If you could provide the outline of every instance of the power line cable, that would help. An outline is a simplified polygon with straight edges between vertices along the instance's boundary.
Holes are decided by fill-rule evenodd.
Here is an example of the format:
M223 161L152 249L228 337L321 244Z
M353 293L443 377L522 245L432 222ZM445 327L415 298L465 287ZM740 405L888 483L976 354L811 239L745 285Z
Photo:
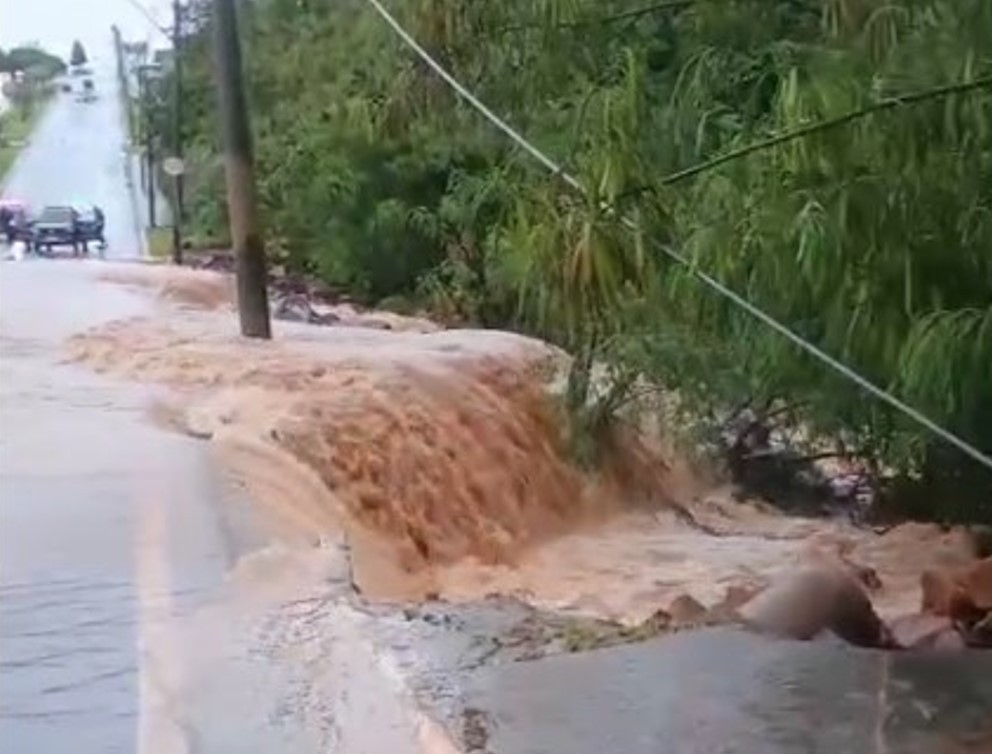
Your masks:
M378 0L368 0L390 26L422 59L431 68L467 101L522 148L554 174L559 177L569 186L580 193L585 193L581 183L572 176L565 172L561 166L533 145L517 131L491 110L470 91L457 80L422 47L395 19L381 4Z
M897 410L992 471L992 458L980 450L930 419L926 415L892 395L804 338L766 312L706 273L673 248L654 239L650 242L656 249L678 264L686 268L690 274L746 312L771 328L801 349L877 398ZM378 0L366 0L405 43L462 97L493 124L568 186L584 196L588 195L581 183L547 155L491 110L429 54L402 26ZM639 226L628 217L622 220L622 225L635 232L640 232ZM961 87L948 87L949 92ZM904 96L903 101L912 99Z
M153 27L167 38L172 40L172 33L170 29L160 24L149 9L138 0L126 0L130 5L145 17L145 18Z

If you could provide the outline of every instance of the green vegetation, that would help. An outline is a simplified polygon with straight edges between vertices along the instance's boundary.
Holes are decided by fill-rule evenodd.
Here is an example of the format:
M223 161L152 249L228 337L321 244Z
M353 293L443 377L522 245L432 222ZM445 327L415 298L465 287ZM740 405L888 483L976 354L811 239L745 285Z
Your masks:
M21 108L14 108L0 115L0 182L14 162L24 143L30 134L35 121L32 113Z
M371 299L418 296L454 318L522 329L558 341L579 356L571 392L573 407L587 406L592 361L612 364L614 387L583 416L595 431L629 401L635 374L678 392L681 409L706 428L731 405L792 406L797 423L833 437L851 452L900 471L925 502L925 513L976 516L978 501L992 505L992 479L981 467L833 374L660 254L656 244L669 246L809 339L985 451L992 454L992 48L992 2L975 0L671 0L644 6L629 0L391 0L387 5L418 40L486 103L581 179L587 195L570 192L451 92L362 0L321 3L273 0L244 6L243 30L263 200L271 249L287 263ZM222 181L210 68L210 32L202 0L186 48L189 212L197 237L219 240L225 233ZM838 123L780 142L769 138L834 119ZM986 85L955 93L940 88L976 80ZM876 103L907 95L914 101L882 108ZM635 218L641 233L626 230L619 217Z
M11 107L0 116L0 180L6 174L33 128L45 100L50 93L50 80L64 70L64 64L57 58L35 47L18 47L6 52L0 49L0 72L10 76L3 86L3 96L9 100Z
M23 46L14 48L6 52L0 49L0 73L14 74L19 73L23 74L25 78L40 81L48 80L64 72L65 68L64 62L60 59L35 46Z

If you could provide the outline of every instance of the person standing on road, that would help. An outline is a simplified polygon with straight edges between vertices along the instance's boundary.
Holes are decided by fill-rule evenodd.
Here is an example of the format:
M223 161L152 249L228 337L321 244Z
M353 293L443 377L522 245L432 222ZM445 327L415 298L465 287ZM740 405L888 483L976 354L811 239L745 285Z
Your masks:
M26 251L30 252L33 248L31 222L26 210L22 208L8 208L10 214L6 228L7 240L9 245L19 241L24 243Z
M104 213L99 206L94 206L95 226L95 234L98 241L102 246L106 246L106 242L104 233L105 227L105 218Z
M8 244L12 243L13 213L8 207L4 206L0 208L0 233L2 233L5 240Z

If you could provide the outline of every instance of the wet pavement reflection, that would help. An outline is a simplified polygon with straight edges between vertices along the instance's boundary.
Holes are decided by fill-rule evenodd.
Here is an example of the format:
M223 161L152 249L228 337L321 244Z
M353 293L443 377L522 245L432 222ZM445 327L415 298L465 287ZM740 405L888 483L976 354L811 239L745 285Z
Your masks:
M142 653L149 625L179 615L208 600L230 563L229 546L212 510L214 486L212 466L198 443L154 429L146 419L148 393L60 363L62 338L91 324L146 311L147 301L95 280L96 262L29 260L0 267L0 649L0 739L4 752L137 752L143 707L148 704Z

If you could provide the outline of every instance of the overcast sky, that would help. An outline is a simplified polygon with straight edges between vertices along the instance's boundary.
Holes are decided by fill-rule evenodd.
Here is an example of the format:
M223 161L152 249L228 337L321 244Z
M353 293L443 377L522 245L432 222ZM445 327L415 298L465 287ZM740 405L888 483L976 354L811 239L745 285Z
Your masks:
M165 40L152 29L149 22L130 0L0 0L0 47L5 49L22 44L34 42L67 61L73 40L79 39L93 58L112 54L110 27L117 24L126 40L146 39L155 47L165 46ZM171 0L134 0L144 7L165 27L171 20Z

